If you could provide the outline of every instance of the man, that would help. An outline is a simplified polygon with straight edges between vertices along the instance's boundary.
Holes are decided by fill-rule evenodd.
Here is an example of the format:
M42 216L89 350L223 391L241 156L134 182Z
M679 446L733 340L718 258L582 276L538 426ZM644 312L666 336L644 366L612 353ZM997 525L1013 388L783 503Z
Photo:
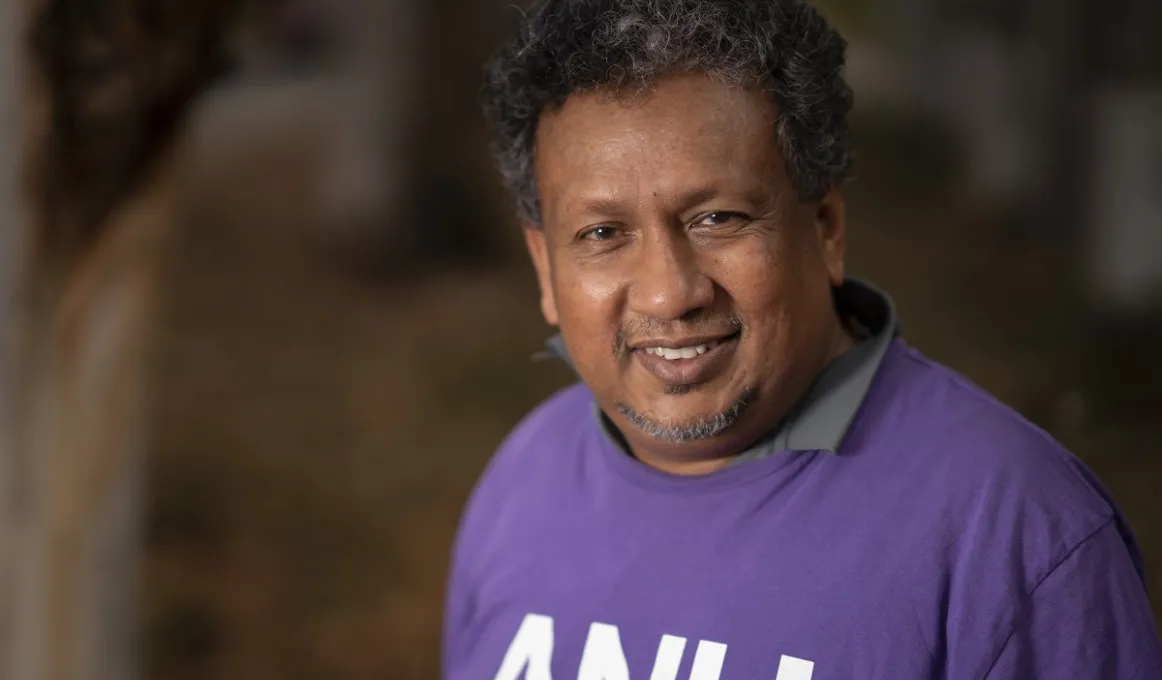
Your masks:
M841 186L852 165L847 122L852 96L841 75L845 45L812 8L794 0L540 0L526 13L520 31L489 66L485 91L500 169L517 202L540 285L543 314L562 333L552 344L583 380L537 407L504 442L469 501L454 553L446 613L444 677L450 680L611 680L1142 679L1162 678L1162 648L1150 613L1139 552L1124 520L1095 478L1056 442L953 372L925 358L899 338L894 308L884 292L844 276L845 210Z

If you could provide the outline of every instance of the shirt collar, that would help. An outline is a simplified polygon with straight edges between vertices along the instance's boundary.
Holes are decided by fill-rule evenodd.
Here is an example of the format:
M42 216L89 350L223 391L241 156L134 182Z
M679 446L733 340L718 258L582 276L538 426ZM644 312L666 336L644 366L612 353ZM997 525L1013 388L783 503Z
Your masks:
M863 280L850 278L832 292L837 312L866 331L865 337L852 348L831 362L816 378L808 390L791 411L769 434L736 458L735 464L760 459L781 451L794 450L814 450L837 453L870 388L879 367L893 340L899 333L899 323L894 303L888 294ZM536 355L536 359L557 358L574 367L562 338L558 333L547 340L545 350ZM625 448L623 437L595 403L594 409L602 430L621 448Z

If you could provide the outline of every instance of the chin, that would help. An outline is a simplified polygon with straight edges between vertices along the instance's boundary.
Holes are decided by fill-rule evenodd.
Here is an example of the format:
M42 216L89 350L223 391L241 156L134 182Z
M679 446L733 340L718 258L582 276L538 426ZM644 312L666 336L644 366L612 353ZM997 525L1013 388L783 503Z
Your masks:
M673 404L675 400L697 399L699 395L675 396L661 399L663 403L670 402L669 407L641 409L620 402L616 408L629 426L656 441L674 444L688 444L707 443L728 437L743 419L753 402L756 395L754 390L743 389L733 398L724 397L719 399L698 399L701 404Z

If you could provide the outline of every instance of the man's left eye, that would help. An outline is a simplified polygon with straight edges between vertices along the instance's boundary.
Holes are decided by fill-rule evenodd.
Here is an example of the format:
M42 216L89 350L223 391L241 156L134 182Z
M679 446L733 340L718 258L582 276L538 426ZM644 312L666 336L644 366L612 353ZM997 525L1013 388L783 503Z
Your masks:
M696 225L713 227L722 226L736 220L746 219L746 216L736 212L722 211L707 214L697 221Z
M582 233L580 238L584 240L601 241L607 241L616 237L618 233L617 229L613 227L604 225L592 228Z

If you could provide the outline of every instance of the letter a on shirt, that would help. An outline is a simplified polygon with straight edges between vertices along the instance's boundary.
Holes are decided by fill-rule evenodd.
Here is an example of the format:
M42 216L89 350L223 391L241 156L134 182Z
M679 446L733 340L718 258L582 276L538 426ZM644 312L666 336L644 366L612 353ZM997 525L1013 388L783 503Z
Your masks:
M554 640L553 621L550 617L533 614L525 616L518 631L508 649L494 680L520 680L527 666L527 672L523 676L524 680L552 680L550 667Z

